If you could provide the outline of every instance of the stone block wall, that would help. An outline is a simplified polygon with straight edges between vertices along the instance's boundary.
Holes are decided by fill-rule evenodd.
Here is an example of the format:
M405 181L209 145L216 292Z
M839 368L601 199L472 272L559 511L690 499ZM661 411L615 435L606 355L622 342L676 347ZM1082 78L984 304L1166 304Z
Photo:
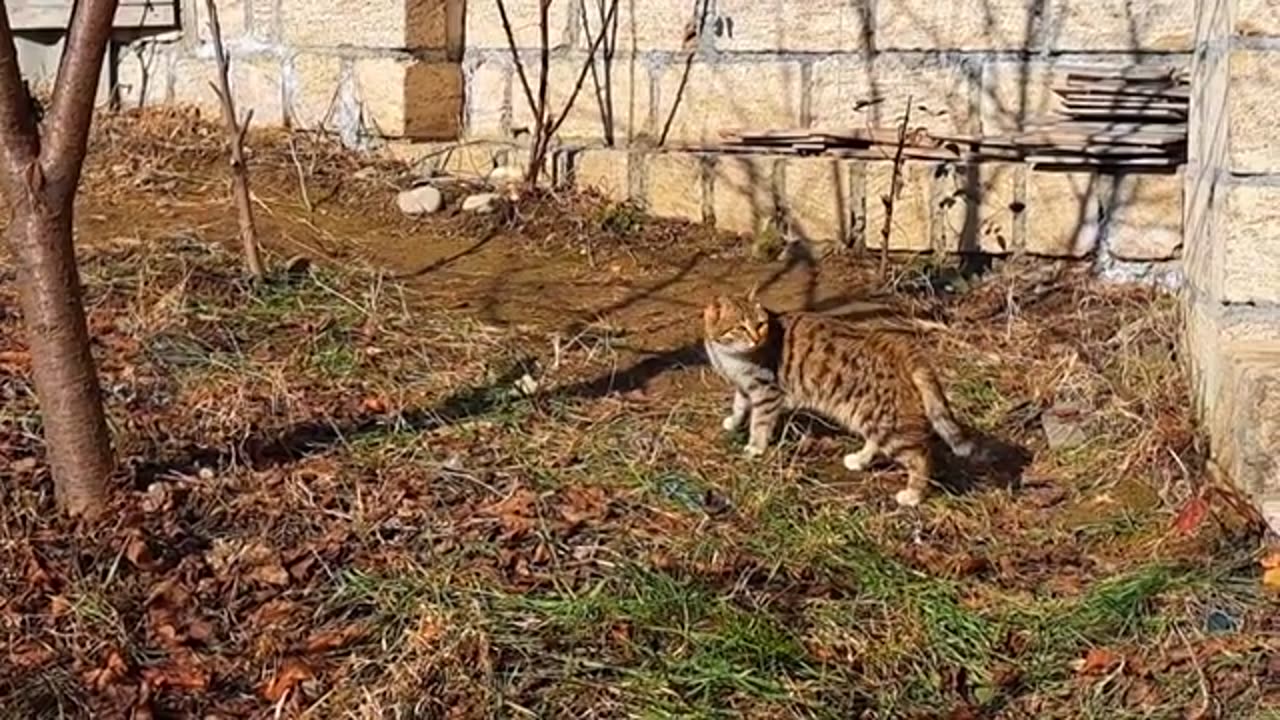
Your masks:
M706 142L728 127L893 126L911 100L913 122L941 132L1007 131L1052 108L1051 75L1059 66L1134 62L1188 65L1193 42L1195 0L994 0L968 3L915 0L617 0L616 15L606 24L612 0L554 0L551 7L549 80L553 101L568 98L602 28L608 29L579 99L560 133L567 140L613 140L615 144ZM528 129L532 118L493 0L468 0L465 32L466 132L475 137L510 137ZM521 59L537 83L537 0L505 0Z
M1196 382L1196 397L1218 466L1258 503L1274 529L1280 532L1280 252L1280 124L1275 121L1280 103L1280 0L1199 0L1193 69L1192 116L1185 194L1186 348Z
M462 0L217 0L225 46L231 59L231 82L239 107L254 112L255 123L327 130L338 134L351 144L387 138L434 140L457 138L463 132ZM120 104L127 107L174 103L194 104L216 113L216 99L208 84L216 72L203 0L182 3L180 29L169 33L120 32L114 50L115 83Z

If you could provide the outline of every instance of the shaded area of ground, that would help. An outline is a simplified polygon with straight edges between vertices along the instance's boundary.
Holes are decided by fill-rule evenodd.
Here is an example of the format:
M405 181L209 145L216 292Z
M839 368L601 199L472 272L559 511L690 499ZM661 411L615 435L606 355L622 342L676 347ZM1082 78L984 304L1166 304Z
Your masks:
M399 168L363 164L322 144L289 145L269 136L256 141L261 222L278 261L296 250L323 260L248 289L223 244L233 236L216 133L190 117L145 115L109 121L98 134L79 230L90 315L122 467L117 505L104 524L74 528L54 515L9 270L0 278L0 706L23 717L1038 717L1260 717L1279 702L1278 605L1261 590L1249 529L1209 492L1178 362L1174 303L1143 291L1098 287L1070 274L1036 276L1013 265L955 298L892 293L854 257L823 263L754 260L742 243L582 198L544 198L489 218L446 216L415 224L390 209ZM932 345L958 412L1004 451L984 466L950 466L953 491L910 513L893 506L897 470L850 475L838 459L855 441L798 418L774 453L751 463L718 427L727 397L697 350L696 306L716 292L760 283L778 307L813 307L865 317L884 306L946 322L921 338ZM1082 408L1084 442L1050 450L1038 418L1055 403ZM899 289L921 274L905 265L895 270Z

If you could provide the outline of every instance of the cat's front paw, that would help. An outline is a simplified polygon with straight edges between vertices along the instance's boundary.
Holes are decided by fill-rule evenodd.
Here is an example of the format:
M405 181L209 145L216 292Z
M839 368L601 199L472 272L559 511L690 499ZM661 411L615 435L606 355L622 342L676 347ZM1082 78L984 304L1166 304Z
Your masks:
M919 490L908 488L900 491L895 495L895 499L898 504L903 507L916 507L920 505L923 499L923 494Z
M743 453L750 458L757 458L765 454L766 449L765 447L749 444L744 447Z
M739 419L732 415L731 415L724 418L721 423L722 427L725 431L731 432L735 431L740 427L741 423Z
M846 469L855 472L860 472L865 471L869 464L869 460L859 453L848 453L843 458L843 464Z

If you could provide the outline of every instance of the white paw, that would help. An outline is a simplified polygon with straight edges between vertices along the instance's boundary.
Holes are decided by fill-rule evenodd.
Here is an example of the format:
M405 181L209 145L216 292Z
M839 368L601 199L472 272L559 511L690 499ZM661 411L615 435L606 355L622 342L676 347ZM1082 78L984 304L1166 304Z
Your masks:
M756 458L762 456L765 452L765 448L748 444L750 445L745 446L743 451L746 456L752 458Z
M953 452L957 457L964 458L970 457L973 453L975 448L973 443L970 441L964 441L953 448Z
M855 472L860 472L866 469L868 462L864 459L860 453L848 453L843 458L843 464L846 469Z
M922 501L922 494L919 490L911 489L904 489L895 494L895 500L900 506L907 507L917 507Z
M737 430L739 426L739 423L734 416L728 416L723 419L721 424L723 429L730 432Z

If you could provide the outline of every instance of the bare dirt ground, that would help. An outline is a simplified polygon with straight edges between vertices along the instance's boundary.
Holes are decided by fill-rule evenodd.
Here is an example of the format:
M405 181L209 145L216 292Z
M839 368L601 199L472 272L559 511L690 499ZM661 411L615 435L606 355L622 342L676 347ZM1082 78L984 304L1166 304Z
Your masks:
M78 217L78 240L97 355L122 467L114 506L101 523L75 526L54 512L10 267L0 275L0 716L30 718L788 717L873 718L1270 718L1280 709L1280 605L1261 580L1258 533L1207 473L1179 359L1173 299L1013 263L952 293L918 292L923 266L897 265L887 286L864 259L757 261L744 242L581 197L538 197L497 215L404 219L393 206L405 169L358 158L300 136L263 135L253 138L258 215L276 272L261 288L241 282L219 130L181 113L106 117L98 128ZM916 512L893 506L898 470L848 474L838 460L856 441L799 418L770 456L749 462L718 426L728 395L704 364L697 341L699 305L716 293L759 284L772 305L872 315L885 307L942 323L921 337L933 346L958 413L983 434L993 459L979 466L948 465L945 491ZM1048 447L1041 413L1067 404L1079 408L1077 443Z

